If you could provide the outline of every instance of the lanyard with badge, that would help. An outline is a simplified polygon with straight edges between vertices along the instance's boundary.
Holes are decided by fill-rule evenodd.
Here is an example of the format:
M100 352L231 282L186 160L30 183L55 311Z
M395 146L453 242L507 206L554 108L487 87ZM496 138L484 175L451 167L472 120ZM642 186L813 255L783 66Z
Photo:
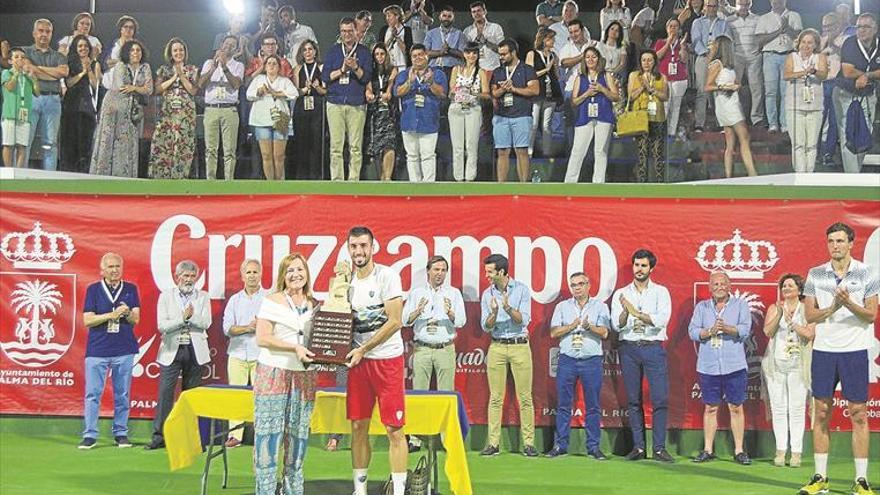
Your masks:
M191 338L189 330L189 322L187 321L183 330L177 335L177 343L180 345L186 345L191 344ZM185 310L195 296L195 290L186 295L178 289L178 301L182 310Z
M586 301L583 308L578 307L576 299L574 302L577 314L580 319L580 325L571 332L572 339L571 340L571 345L574 350L579 351L583 348L585 334L587 326L589 326L589 313L585 314L589 301Z
M869 56L867 50L857 37L856 41L859 48L866 60L866 66L864 72L866 75L870 70L870 65L872 60L878 52L878 49L880 49L880 38L875 38L874 43L874 49ZM870 81L869 84L874 85Z
M681 42L681 38L677 37L673 43L670 49L671 56L671 60L668 64L668 69L667 71L669 76L676 76L678 72L678 64L677 60L678 48Z
M313 111L315 107L314 97L311 93L311 85L314 79L314 75L317 70L318 63L314 62L310 72L308 64L304 64L304 68L303 68L307 83L307 93L303 97L303 107L305 111Z
M288 295L285 291L284 296L288 305L289 309L300 316L304 315L309 309L307 303L301 307L296 305L293 301L289 294ZM303 330L296 331L300 343L302 343Z
M721 334L717 334L712 335L710 339L710 344L712 348L719 349L722 347L722 338ZM723 319L723 314L727 306L729 301L724 303L720 310L716 309L716 306L713 300L713 311L715 312L716 320Z
M503 97L503 106L508 108L514 106L514 96L512 92L506 92ZM508 81L512 81L512 75L514 75L519 65L517 62L517 66L514 67L513 71L510 70L508 66L505 66L505 71Z
M111 302L111 307L116 308L116 304L123 291L124 282L120 282L119 286L116 290L115 294L111 293L111 289L107 286L106 281L102 280L102 287L108 300ZM120 321L117 319L112 319L107 322L107 333L119 333L120 329Z
M644 336L646 329L644 321L640 318L634 316L630 316L633 318L633 332L638 335ZM643 303L643 294L636 289L633 291L636 295L635 299L636 303L635 305L638 313L642 313Z
M345 68L345 59L349 58L353 56L357 48L357 43L355 43L350 52L346 55L344 45L341 45L341 50L344 56L343 65L344 66L340 69L344 69L341 77L339 78L338 83L342 85L348 85L350 82L349 70Z
M812 83L814 78L813 74L810 73L815 66L815 55L811 55L806 62L801 58L801 64L806 73L804 77L804 85L802 89L802 99L804 103L809 104L813 102L815 97L815 91ZM801 57L798 52L796 56Z
M595 100L595 95L590 97L587 106L587 113L589 118L593 119L598 117L599 110L598 108L599 104ZM587 73L588 84L588 88L593 85L598 83L598 74L595 80Z
M648 96L647 108L647 112L650 117L656 117L658 112L658 104L655 95L649 93ZM648 88L653 88L654 84L654 78L653 74L648 74L649 77L647 81L648 83Z
M414 95L414 104L416 108L424 108L426 100L425 95L421 93L424 86L424 82L422 78L423 74L416 75L417 86L414 88L416 92ZM432 70L429 68L425 70Z
M437 309L436 299L440 294L440 290L429 289L429 293L430 293L428 305L425 309L427 314L430 315L426 324L425 329L428 335L435 336L440 327L439 321L442 319L435 312ZM443 307L443 304L438 306Z
M18 76L16 83L18 91L19 100L18 123L25 123L29 122L29 110L26 106L26 96L29 91L24 83L28 80L28 76L20 73Z
M795 328L794 314L797 313L800 308L801 303L799 301L793 312L789 312L783 302L780 309L783 313L783 318L787 324L786 327L785 344L784 355L788 358L797 357L801 354L800 343Z
M228 84L228 80L222 67L218 66L214 68L212 76L212 80L216 85L213 92L214 94L214 98L221 102L225 102L228 96L226 85ZM213 79L218 71L220 72L220 77L217 79Z
M547 71L544 76L545 90L546 96L550 97L552 93L552 81L550 75L551 70L550 65L553 61L553 52L550 52L549 57L549 65L547 59L542 51L537 52L541 59L544 66Z

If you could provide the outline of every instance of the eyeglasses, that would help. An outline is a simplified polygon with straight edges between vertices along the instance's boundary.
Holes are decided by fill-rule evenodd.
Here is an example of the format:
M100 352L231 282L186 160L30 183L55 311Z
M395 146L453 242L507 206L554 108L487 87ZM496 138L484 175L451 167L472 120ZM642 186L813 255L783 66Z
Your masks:
M277 45L277 42L265 42L265 40L262 44L262 45L267 46L272 46Z
M579 282L577 283L572 283L571 286L572 288L576 288L583 287L587 286L589 284L586 282Z
M859 29L873 29L875 26L868 24L862 24L855 26Z

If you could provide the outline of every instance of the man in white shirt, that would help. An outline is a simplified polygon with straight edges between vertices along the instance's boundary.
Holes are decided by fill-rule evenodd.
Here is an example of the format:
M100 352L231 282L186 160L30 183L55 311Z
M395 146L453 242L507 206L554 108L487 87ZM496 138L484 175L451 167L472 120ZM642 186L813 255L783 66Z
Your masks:
M757 45L755 33L757 26L760 17L750 11L752 0L736 0L736 12L727 18L729 27L734 37L735 55L735 70L738 84L742 83L743 75L747 74L748 86L751 97L751 121L753 125L757 125L764 120L762 60L761 53Z
M578 5L575 0L566 0L563 6L562 14L562 18L559 22L553 23L550 27L556 34L556 40L554 50L557 54L560 54L569 41L569 37L568 24L578 17L579 9Z
M657 19L657 15L662 6L662 0L647 0L644 7L634 16L630 33L630 40L634 43L639 50L653 47L654 33L654 25Z
M278 12L278 16L283 35L284 50L286 50L286 57L292 66L296 66L298 62L296 59L300 46L304 41L311 40L317 43L317 39L313 30L310 26L298 23L295 9L290 5L283 5Z
M652 410L653 460L670 463L675 461L665 448L666 426L668 403L668 378L666 354L662 344L667 340L667 327L671 314L671 299L667 288L651 280L651 274L656 266L657 258L650 250L639 249L632 256L633 282L615 291L612 297L611 322L615 331L619 333L621 366L628 400L628 418L633 437L633 450L626 456L627 460L637 461L647 457L646 453L642 396L642 376L648 380Z
M198 265L189 259L178 263L175 269L176 287L164 291L160 294L157 305L157 324L161 339L157 360L160 367L160 374L157 405L155 410L152 439L151 443L144 447L147 451L165 447L163 432L164 423L174 404L174 394L178 379L182 375L182 391L197 387L201 384L202 365L210 363L210 352L206 333L212 322L210 307L210 299L207 292L196 289L195 285L199 272Z
M786 132L784 104L785 87L787 83L783 78L784 65L788 54L794 50L794 41L803 28L800 15L796 12L786 9L787 0L770 0L771 11L761 16L758 21L755 32L757 45L763 53L763 75L766 98L765 107L770 132Z
M834 223L825 231L830 261L810 270L804 288L804 307L807 322L816 324L811 367L812 381L811 390L815 400L815 410L812 429L816 472L811 480L799 493L809 495L829 492L827 472L829 445L829 423L834 411L834 390L839 383L852 426L852 448L856 474L852 494L873 494L868 484L869 429L867 411L869 364L868 349L874 344L874 323L878 313L878 294L880 290L880 277L876 268L854 259L851 253L856 234L851 227L842 223Z
M386 429L389 442L389 457L394 495L404 495L407 475L407 445L403 430L405 422L405 381L404 345L400 332L402 324L401 314L403 305L400 275L387 266L374 263L372 259L374 236L368 227L355 226L348 233L348 251L354 266L349 296L354 316L354 349L347 355L349 370L347 389L347 414L352 430L352 459L354 486L354 495L366 495L368 470L371 454L368 432L373 409L377 401L381 420Z
M245 72L244 64L232 58L238 50L239 36L227 35L223 40L221 46L215 53L214 57L203 64L198 85L205 90L205 106L203 124L204 128L206 175L209 180L217 179L218 146L222 139L224 180L232 180L234 176L239 124L239 115L238 110L239 92Z
M432 375L436 374L436 390L451 391L455 389L456 354L454 343L457 330L466 324L466 316L464 302L461 293L457 288L445 284L449 268L448 261L442 256L437 255L430 258L426 267L428 284L414 289L408 294L403 310L403 325L413 327L414 347L412 364L413 390L429 390ZM412 452L420 448L420 441L415 437L411 437L409 450Z
M240 268L241 278L245 288L230 297L223 314L223 332L229 339L227 351L227 377L230 385L253 386L256 374L257 359L259 351L256 341L256 318L266 292L261 286L262 270L261 263L255 259L248 259L243 262ZM230 433L225 445L229 448L240 447L243 428L235 428L242 423L230 422Z
M559 53L560 61L560 73L559 77L560 83L564 85L564 91L568 100L572 91L575 78L578 72L578 69L583 61L583 53L588 47L592 45L589 31L580 20L574 19L568 23L568 41Z
M473 24L465 28L463 32L467 39L480 45L480 52L479 65L482 70L493 71L500 66L500 58L498 54L498 45L505 39L503 30L501 26L495 23L489 22L487 18L487 10L484 1L476 1L470 4L470 11L474 21Z

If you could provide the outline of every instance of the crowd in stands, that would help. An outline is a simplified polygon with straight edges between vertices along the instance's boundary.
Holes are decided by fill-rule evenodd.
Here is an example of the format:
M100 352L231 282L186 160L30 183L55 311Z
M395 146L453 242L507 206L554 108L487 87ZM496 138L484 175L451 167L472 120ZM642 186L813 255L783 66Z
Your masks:
M381 180L435 181L438 174L438 136L448 135L452 150L448 159L455 181L476 180L480 146L494 147L497 180L506 181L512 155L518 180L529 181L532 157L568 157L564 181L578 183L585 158L592 163L592 183L605 183L610 144L617 136L634 136L636 181L665 181L668 147L705 132L723 130L725 175L733 176L735 155L742 159L747 175L757 175L749 137L757 129L791 143L791 170L808 173L837 156L845 172L858 173L871 145L880 75L876 15L868 13L855 16L844 2L822 17L821 31L807 26L785 0L770 0L770 12L754 14L750 0L677 0L670 18L660 17L662 0L649 0L635 13L621 0L608 0L600 12L581 12L575 0L544 0L536 7L534 44L526 47L506 35L502 26L490 21L484 1L470 3L471 23L459 30L453 7L434 8L427 0L413 0L383 8L384 24L375 31L372 14L367 9L339 20L337 43L320 48L313 28L301 23L293 6L262 0L257 28L248 31L244 16L230 15L228 31L216 35L210 60L192 60L185 37L173 37L162 47L146 47L136 18L125 14L118 20L112 42L98 39L92 14L78 13L64 32L45 18L33 22L33 44L18 47L1 37L3 164L25 168L35 148L40 148L43 169L137 178L147 107L156 96L158 117L146 134L150 139L147 176L173 180L192 177L197 160L197 116L202 115L206 178L234 178L243 144L255 140L265 179L359 180L366 166ZM591 34L583 21L597 15L602 32ZM553 149L554 133L564 137L564 147Z

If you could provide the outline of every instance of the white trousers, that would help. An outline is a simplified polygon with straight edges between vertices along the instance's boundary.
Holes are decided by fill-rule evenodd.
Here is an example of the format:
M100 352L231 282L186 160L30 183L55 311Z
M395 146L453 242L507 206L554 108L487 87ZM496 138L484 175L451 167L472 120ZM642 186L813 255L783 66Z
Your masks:
M450 132L450 137L453 153L453 174L456 181L474 181L477 175L478 149L482 119L482 112L479 104L464 110L459 103L451 103L448 112Z
M766 376L768 393L771 407L772 424L776 443L776 449L782 451L787 450L789 438L792 453L803 453L803 437L805 429L805 423L806 401L808 393L807 385L803 381L801 370L799 366L789 370L778 369L772 376Z
M809 173L814 172L817 155L817 150L822 121L822 110L807 111L788 109L786 115L787 130L792 144L792 158L794 171L798 173Z
M688 80L682 80L680 81L674 81L669 83L669 100L667 116L667 132L670 137L676 135L682 101L688 86Z
M612 124L592 120L585 125L575 127L573 144L564 181L568 183L577 183L580 173L583 161L594 137L596 141L594 148L594 169L592 183L604 183L608 156L608 151L612 129Z
M431 133L427 134L423 133L403 132L402 135L407 158L407 168L410 182L434 182L436 178L436 145L438 137L438 133Z

